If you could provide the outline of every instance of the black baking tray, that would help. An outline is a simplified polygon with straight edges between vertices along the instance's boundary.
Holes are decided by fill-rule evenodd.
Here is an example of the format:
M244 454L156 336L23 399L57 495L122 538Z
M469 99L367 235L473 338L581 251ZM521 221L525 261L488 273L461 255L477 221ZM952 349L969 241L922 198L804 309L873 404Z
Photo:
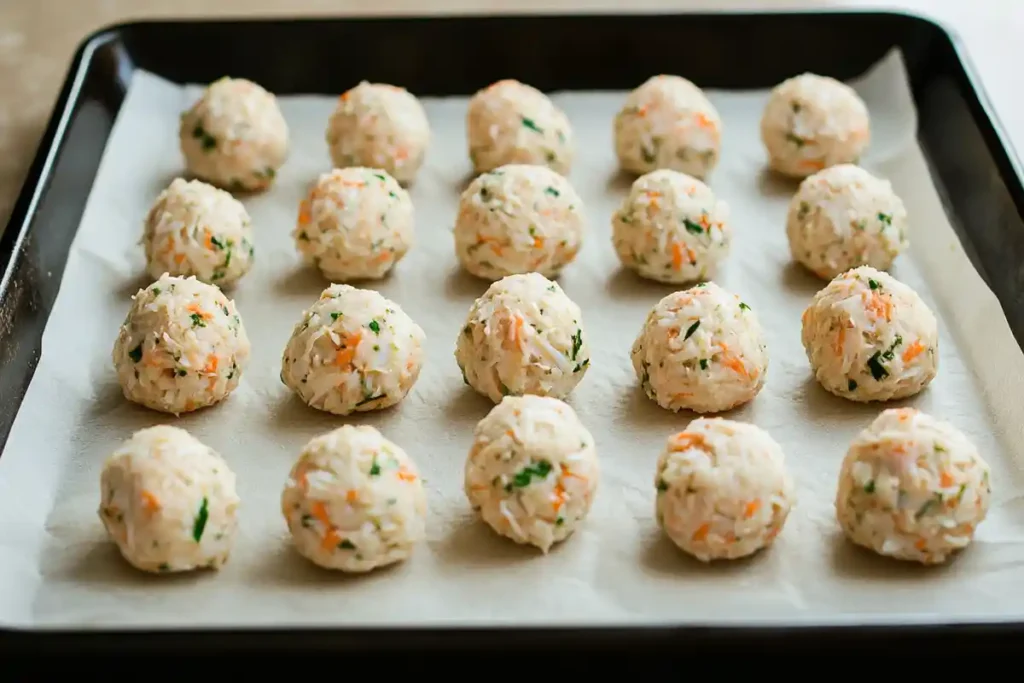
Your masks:
M1024 191L1021 168L958 40L947 30L925 19L898 12L819 12L464 16L263 20L143 21L112 26L88 37L78 49L0 245L0 447L5 443L40 356L40 342L106 141L136 69L144 69L176 82L209 82L225 74L253 79L275 93L339 93L363 79L401 84L418 95L466 95L497 79L515 77L543 90L632 88L654 73L679 72L703 87L730 89L767 88L796 73L810 71L845 79L861 74L896 46L902 50L919 116L918 136L948 215L974 265L997 296L1019 344L1024 338ZM586 652L681 655L688 652L746 654L788 651L822 652L845 648L906 654L909 646L941 648L954 655L1024 644L1024 623L873 627L679 627L530 629L272 630L116 632L0 631L0 648L15 651L141 653L316 651L343 652L484 650L512 654Z

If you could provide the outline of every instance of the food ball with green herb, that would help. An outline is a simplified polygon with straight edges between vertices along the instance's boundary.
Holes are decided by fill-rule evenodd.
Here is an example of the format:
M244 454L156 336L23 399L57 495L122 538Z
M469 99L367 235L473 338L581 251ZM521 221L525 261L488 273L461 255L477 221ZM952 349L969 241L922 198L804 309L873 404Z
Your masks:
M100 502L98 512L109 538L116 544L125 560L139 570L156 573L183 572L202 568L219 569L228 561L237 534L240 500L236 490L236 476L221 455L181 428L159 425L137 431L117 448L104 464L100 479Z
M310 440L305 446L291 470L281 497L281 509L297 552L311 562L324 568L352 573L362 573L407 560L425 538L427 505L426 493L415 462L403 449L369 425L344 425Z
M289 143L289 128L274 95L257 84L245 79L224 77L208 86L198 101L180 117L180 145L188 171L198 178L233 192L248 192L265 190L273 184L276 174L287 158Z
M991 499L991 474L989 466L966 435L951 424L911 408L883 410L851 443L841 465L835 504L837 519L844 533L851 542L886 557L929 565L944 563L972 543L977 527L986 519Z
M465 464L464 490L472 507L495 532L520 544L531 545L546 553L557 543L565 540L579 527L588 515L600 481L600 468L593 437L570 406L554 397L532 396L504 397L475 427L473 443Z
M382 169L401 183L411 184L424 162L431 138L431 131L425 111L417 98L404 88L392 85L363 81L340 96L336 107L329 119L325 136L333 165L337 168L366 167Z
M142 239L150 277L157 278L164 273L183 277L194 276L201 281L224 287L230 286L250 271L254 261L254 236L250 218L244 206L229 193L201 181L176 178L157 198L147 214Z
M656 491L656 516L658 525L678 548L701 561L731 560L749 556L771 545L782 530L796 501L795 484L787 468L782 448L766 431L752 424L719 418L697 418L682 431L670 436L658 458L654 480Z
M937 375L939 338L937 320L932 311L913 289L886 273L867 266L861 266L837 277L815 295L802 316L802 342L815 377L824 388L835 395L859 402L886 401L907 398L921 392Z
M233 302L217 287L192 277L186 278L165 274L133 296L131 306L115 341L111 358L125 398L154 410L179 415L219 403L236 389L250 358L251 346L241 318Z
M620 167L626 172L638 175L665 168L676 170L697 178L706 178L716 166L719 159L723 126L721 118L716 109L698 86L683 77L675 75L657 75L650 78L630 93L614 120L614 144Z
M483 173L473 180L461 195L454 230L456 255L467 272L484 279L495 280L508 275L532 272L555 278L568 265L574 261L582 245L586 227L586 222L581 199L565 177L543 166L512 164Z
M661 169L644 175L633 182L630 192L612 218L612 243L623 265L645 278L661 282L677 284L709 279L714 276L721 261L728 255L732 238L732 230L729 220L729 207L703 182L691 176L669 169Z
M507 395L539 395L565 399L584 377L590 365L590 350L579 306L568 297L558 284L537 273L528 273L508 276L494 283L473 303L457 339L455 357L467 385L497 404Z
M901 200L894 191L890 182L874 176L859 166L848 164L839 164L825 169L803 180L790 203L787 217L786 230L789 246L793 259L821 278L831 279L855 267L867 265L880 270L888 270L898 255L909 246L907 235L907 213Z
M410 251L414 241L414 216L413 205L408 193L384 170L359 167L349 167L322 174L300 206L296 227L292 233L298 250L306 261L316 266L327 280L337 283L384 277Z
M549 97L536 88L512 79L498 81L475 93L468 105L466 123L469 155L477 174L510 164L544 165L562 175L569 175L574 157L574 137L569 118Z
M763 112L760 127L761 138L767 152L770 167L779 173L796 178L804 178L831 166L846 163L856 163L870 143L870 122L868 110L864 102L853 88L833 78L810 73L805 73L785 80L773 89Z
M304 314L293 330L282 355L281 381L309 406L338 416L382 409L400 403L418 379L424 360L425 332L397 304L375 291L342 284L332 284Z
M769 364L769 358L762 327L753 309L736 295L710 281L663 297L649 312L631 348L631 360L642 391L661 407L672 411L689 410L699 413L713 413L729 410L753 400L763 388Z

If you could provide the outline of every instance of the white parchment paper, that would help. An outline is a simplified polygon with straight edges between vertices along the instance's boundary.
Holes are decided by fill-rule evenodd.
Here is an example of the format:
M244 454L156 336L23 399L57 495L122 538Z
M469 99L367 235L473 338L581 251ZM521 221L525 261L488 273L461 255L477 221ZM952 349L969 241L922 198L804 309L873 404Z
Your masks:
M653 467L664 439L694 416L663 411L639 392L627 353L648 309L670 290L622 271L611 247L609 219L630 183L616 173L610 125L625 93L554 93L575 126L580 145L571 180L586 203L590 233L577 260L561 277L562 286L581 306L593 354L591 370L570 399L596 438L604 475L591 515L578 533L546 556L498 537L473 517L462 493L462 470L474 425L492 406L464 386L452 354L467 308L488 284L459 272L450 235L459 193L471 176L464 135L465 98L423 100L435 135L426 165L412 191L417 217L417 245L379 289L420 322L428 337L426 366L411 394L395 409L352 419L374 425L409 451L427 476L430 538L406 564L358 578L329 573L308 564L290 549L278 501L289 467L306 440L344 421L305 407L278 380L281 352L294 323L327 283L301 265L290 236L300 197L329 162L323 134L334 96L286 97L280 101L292 133L291 155L271 193L244 199L256 226L256 266L233 293L253 344L253 358L238 390L222 405L175 420L125 402L111 368L110 350L132 294L143 285L142 218L156 195L182 168L176 138L178 115L198 96L198 87L181 88L148 74L136 74L105 152L44 337L41 361L0 462L0 623L22 626L140 626L690 623L835 623L1024 618L1024 521L1020 390L1024 361L996 302L965 256L945 216L914 137L915 116L898 53L854 84L870 106L875 136L864 166L892 180L911 212L913 246L892 273L918 290L941 317L940 374L928 390L908 403L955 423L972 437L993 466L994 505L973 546L948 567L922 568L876 558L845 543L834 520L833 501L839 465L847 443L881 409L832 398L814 383L800 344L800 313L821 284L789 263L783 220L794 187L765 174L757 124L767 92L709 92L724 119L724 154L710 184L732 206L736 246L718 280L755 308L765 325L771 361L766 387L754 402L730 415L767 428L784 447L798 484L799 502L774 548L747 561L703 567L661 538L654 521ZM231 561L222 572L153 577L131 570L104 536L96 511L101 462L131 431L165 421L183 426L224 454L237 473L242 504L241 531Z

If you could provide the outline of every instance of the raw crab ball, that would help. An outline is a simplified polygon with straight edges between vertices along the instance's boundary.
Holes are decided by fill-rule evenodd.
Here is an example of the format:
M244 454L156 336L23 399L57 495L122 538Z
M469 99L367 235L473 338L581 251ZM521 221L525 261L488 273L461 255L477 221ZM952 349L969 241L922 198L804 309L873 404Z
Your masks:
M199 100L181 116L179 136L181 149L189 171L200 179L232 191L256 191L268 188L273 182L277 172L287 158L289 142L288 127L273 94L249 80L224 77L209 85Z
M644 393L663 408L675 411L686 409L699 413L711 413L729 410L753 400L763 387L770 362L761 326L755 312L745 303L713 282L708 282L664 297L651 309L631 349L632 364Z
M718 163L721 142L722 122L717 111L700 88L687 79L674 75L658 75L650 78L630 93L614 121L614 144L619 163L623 170L636 174L644 174L662 168L672 169L699 178L706 178Z
M556 277L566 265L573 262L582 244L585 228L585 220L581 199L566 178L542 166L508 165L483 174L474 179L461 195L454 231L456 254L463 267L474 276L491 280L518 273L536 272L548 277Z
M751 424L719 418L698 418L690 423L685 430L670 437L658 459L655 478L657 521L668 537L683 551L704 562L745 557L771 545L782 529L796 501L795 485L787 470L782 449L767 432Z
M472 305L456 344L455 357L467 385L498 404L505 395L539 395L565 399L584 377L590 365L590 350L584 335L581 310L564 292L559 285L535 273L509 276L492 284Z
M330 413L342 415L383 409L399 403L408 393L418 378L424 359L425 332L396 304L375 291L334 283L325 290L295 326L283 353L281 381L309 406Z
M907 213L901 200L894 191L890 182L875 177L860 167L849 164L840 164L823 170L803 180L789 206L786 227L787 236L792 257L821 278L831 279L855 267L868 265L880 270L888 270L897 256L909 246L907 238Z
M835 395L859 402L898 400L912 396L923 390L937 374L939 337L936 317L914 290L887 274L863 265L838 277L816 294L802 316L802 342L816 379L827 390Z
M405 451L371 426L345 425L308 441L293 467L281 497L281 507L295 548L306 559L324 568L355 573L366 572L409 559L417 544L425 539L426 494L415 464Z
M382 278L404 257L414 243L414 210L409 194L385 171L360 167L349 167L322 174L308 195L301 203L296 227L293 233L298 250L308 262L313 263L329 281L336 282Z
M185 278L165 274L137 293L115 341L112 359L123 394L129 400L154 410L178 415L218 403L235 390L249 361L251 346L235 304L215 286L201 282L193 277Z
M194 276L201 281L224 287L232 285L249 271L254 261L253 232L249 215L243 205L227 192L200 181L177 178L158 196L146 217L143 240L149 277L157 278L164 273L183 277Z
M785 175L798 178L809 176L827 167L845 163L856 163L870 142L869 114L866 105L857 93L847 85L829 77L806 73L786 80L772 90L762 116L760 127L762 141L768 153L770 167Z
M148 572L182 572L202 568L218 569L228 561L238 526L239 497L236 492L236 477L223 458L183 429L170 426L155 426L137 431L106 460L101 475L101 500L98 513L111 540L116 543L122 555L133 567Z
M927 564L940 564L970 544L977 527L986 517L990 503L991 487L989 466L966 436L952 425L910 408L885 410L853 440L842 463L835 506L839 524L850 541L884 556Z
M469 102L466 121L469 155L477 174L508 164L544 165L563 175L569 175L574 155L573 131L565 113L540 91L533 87L509 78L494 83L476 93Z
M329 120L326 135L333 166L340 168L356 166L382 169L403 184L411 183L424 162L431 138L431 130L424 110L418 99L404 88L391 85L363 81L343 94Z
M643 175L633 183L630 192L612 219L612 239L614 247L622 263L643 277L661 282L678 284L708 279L714 275L719 264L728 254L732 238L728 205L715 197L714 192L700 180L670 169L662 169Z
M547 553L553 545L568 538L588 515L600 479L600 470L593 438L570 406L556 398L537 396L507 397L503 399L477 425L474 432L474 441L465 466L465 492L473 508L494 531L521 544L533 545Z

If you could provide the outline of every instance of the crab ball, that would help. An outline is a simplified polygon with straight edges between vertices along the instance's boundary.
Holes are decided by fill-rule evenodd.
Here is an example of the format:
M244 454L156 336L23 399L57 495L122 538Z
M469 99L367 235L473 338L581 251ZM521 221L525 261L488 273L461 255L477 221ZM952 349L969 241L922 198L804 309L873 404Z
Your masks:
M856 163L870 143L870 124L868 110L863 100L851 87L833 78L809 73L805 73L785 80L773 89L763 112L760 127L761 138L767 152L770 167L781 174L797 178L804 178L830 166L847 163Z
M510 164L543 165L562 175L569 175L574 155L574 143L572 127L565 113L540 91L533 87L511 79L496 82L474 94L468 105L466 123L469 155L477 174Z
M235 390L249 361L251 348L242 320L234 304L216 286L204 283L193 277L185 278L165 274L133 297L131 306L117 336L112 353L112 361L125 398L154 410L178 415L219 403Z
M990 468L969 439L952 425L911 408L885 409L852 441L842 463L835 503L838 522L848 539L855 544L890 558L927 564L942 564L971 543L978 525L986 519L991 497Z
M363 573L407 560L425 536L427 505L425 490L415 463L405 451L371 426L345 425L312 439L306 444L292 468L281 496L281 509L297 552L311 562L324 568L352 573Z
M118 547L123 558L138 570L157 573L190 571L201 568L219 569L227 562L236 537L240 500L236 490L236 478L224 458L182 428L160 425L137 431L117 448L104 464L100 479L101 498L98 513L109 537Z
M299 252L306 261L316 266L325 278L335 283L384 278L414 245L414 210L409 194L386 171L360 167L349 167L322 174L300 206L297 223L293 236Z
M718 163L723 125L718 112L700 88L690 81L677 75L658 75L650 78L630 93L614 120L614 145L620 167L628 173L643 174L659 169L672 169L697 178L706 178Z
M836 278L816 294L802 315L802 343L816 380L830 393L858 402L885 401L906 398L921 392L937 375L939 342L937 318L913 289L884 272L863 265Z
M288 155L289 128L274 95L257 84L245 79L224 77L208 85L198 102L181 115L179 135L180 146L188 171L198 178L231 191L259 191L269 188Z
M467 385L498 404L506 395L540 395L564 399L574 390L590 367L590 351L585 334L581 310L564 292L558 284L536 273L509 276L492 284L472 305L456 343L455 357Z
M661 169L641 176L632 185L630 192L612 218L612 243L622 264L645 278L666 283L680 284L708 279L714 276L719 265L728 254L732 239L728 205L717 198L712 190L700 180L671 169Z
M566 539L577 529L588 515L600 478L600 469L593 438L570 405L554 397L532 396L506 396L476 425L473 442L465 467L464 489L472 507L495 532L518 543L532 545L547 553L553 545Z
M423 164L431 139L431 131L425 111L417 98L405 89L397 86L363 81L340 96L337 106L329 118L326 134L326 139L333 165L338 168L363 167L382 169L401 183L408 184L412 182Z
M699 413L725 412L753 400L763 387L770 364L762 327L753 309L737 297L711 281L664 297L650 311L631 349L631 361L642 390L661 407L673 411L686 409Z
M286 345L282 356L281 381L310 407L326 412L341 415L378 410L397 404L407 395L418 378L424 361L425 333L399 305L375 291L334 283L322 292L318 300L302 315Z

